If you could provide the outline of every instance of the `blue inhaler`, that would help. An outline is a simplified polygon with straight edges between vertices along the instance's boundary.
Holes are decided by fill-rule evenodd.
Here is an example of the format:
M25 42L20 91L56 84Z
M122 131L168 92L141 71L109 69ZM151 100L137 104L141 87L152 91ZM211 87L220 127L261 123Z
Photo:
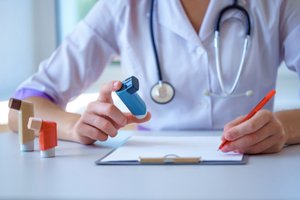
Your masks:
M116 93L130 111L133 115L139 119L140 119L144 118L147 114L146 104L144 102L141 98L137 93L137 92L139 89L139 83L138 79L134 76L132 76L126 79L127 80L122 81L122 85L121 89L117 90Z

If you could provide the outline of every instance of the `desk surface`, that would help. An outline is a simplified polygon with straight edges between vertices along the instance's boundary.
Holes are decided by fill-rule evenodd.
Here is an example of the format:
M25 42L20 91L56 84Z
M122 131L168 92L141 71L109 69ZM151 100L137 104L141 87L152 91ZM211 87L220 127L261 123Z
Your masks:
M95 166L95 161L109 152L111 148L120 145L132 132L119 132L118 137L105 143L96 143L95 145L87 146L75 143L59 141L55 158L40 158L39 151L24 153L19 152L18 136L14 134L0 134L0 199L38 199L42 198L51 199L300 199L299 185L300 181L300 145L287 147L277 154L250 156L246 165L217 165L151 166ZM197 132L179 132L183 134L188 134L192 135L199 134L207 135L207 133ZM162 135L161 132L150 132L146 134ZM35 149L39 149L36 141ZM163 134L170 134L165 132Z

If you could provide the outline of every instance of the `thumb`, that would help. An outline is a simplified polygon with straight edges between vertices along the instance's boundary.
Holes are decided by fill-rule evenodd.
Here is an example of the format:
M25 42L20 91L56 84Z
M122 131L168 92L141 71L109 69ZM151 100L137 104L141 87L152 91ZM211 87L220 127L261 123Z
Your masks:
M147 114L144 118L140 119L136 118L135 116L130 113L125 113L125 115L127 119L127 124L136 123L142 123L150 120L151 118L151 113L149 112L147 112Z

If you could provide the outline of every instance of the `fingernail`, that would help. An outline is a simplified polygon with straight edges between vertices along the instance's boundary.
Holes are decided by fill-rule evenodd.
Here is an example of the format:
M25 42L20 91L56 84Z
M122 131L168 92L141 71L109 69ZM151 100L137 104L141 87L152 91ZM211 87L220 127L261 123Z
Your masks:
M116 89L118 89L118 81L115 81L113 84L113 88Z
M240 153L239 150L235 150L232 152L236 153Z
M225 145L221 150L224 152L229 152L230 151L230 147L227 145Z

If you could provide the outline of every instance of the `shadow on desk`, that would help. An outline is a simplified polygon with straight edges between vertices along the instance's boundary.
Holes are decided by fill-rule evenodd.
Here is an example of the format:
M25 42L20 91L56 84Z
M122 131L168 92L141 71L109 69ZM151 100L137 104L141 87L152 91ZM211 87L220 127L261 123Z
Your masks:
M0 134L5 132L9 132L10 130L7 124L0 124Z

